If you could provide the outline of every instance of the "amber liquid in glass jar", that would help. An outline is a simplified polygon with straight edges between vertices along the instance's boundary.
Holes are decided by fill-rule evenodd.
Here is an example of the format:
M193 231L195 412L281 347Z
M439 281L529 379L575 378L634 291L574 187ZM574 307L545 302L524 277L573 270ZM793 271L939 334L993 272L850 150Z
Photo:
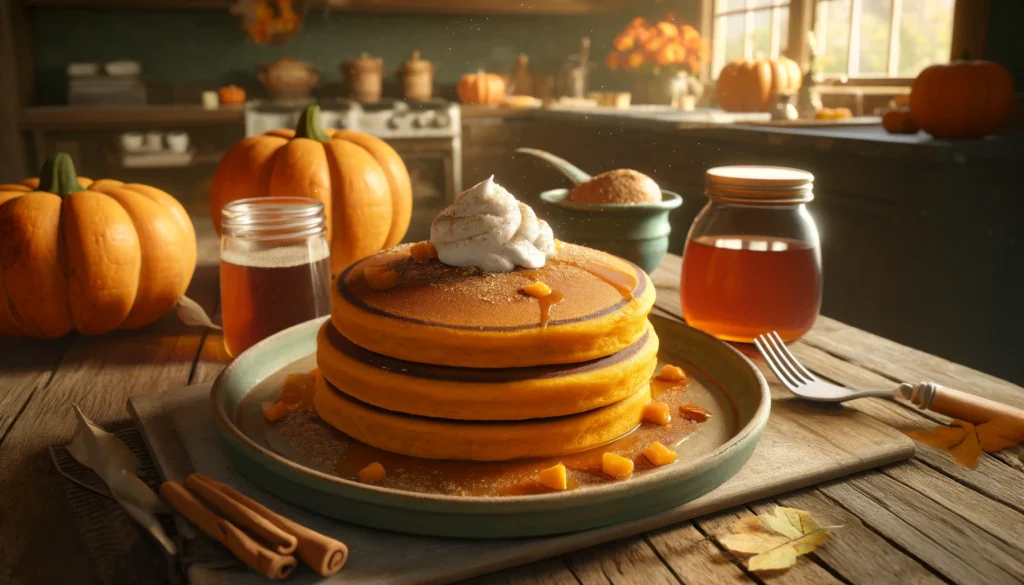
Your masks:
M220 278L222 293L222 318L224 330L224 342L229 355L236 356L259 341L296 324L328 314L330 310L329 286L330 274L329 257L324 250L316 255L303 247L266 250L253 254L222 255L220 270Z
M821 262L818 248L797 240L759 236L716 236L699 237L687 243L684 254L681 284L681 303L683 316L690 325L726 341L751 342L757 335L775 330L786 341L798 339L813 326L821 305Z

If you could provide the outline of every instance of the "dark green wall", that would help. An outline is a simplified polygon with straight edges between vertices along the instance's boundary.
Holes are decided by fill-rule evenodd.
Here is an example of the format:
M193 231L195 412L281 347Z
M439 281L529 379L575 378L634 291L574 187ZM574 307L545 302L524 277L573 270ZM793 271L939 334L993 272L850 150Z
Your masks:
M986 39L985 58L999 63L1005 66L1015 78L1017 91L1021 91L1024 87L1024 34L1021 34L1021 28L1024 24L1024 0L992 0L990 10L989 31Z
M481 68L508 72L519 53L529 54L533 71L556 73L567 55L577 51L581 36L592 37L592 57L596 64L592 84L610 89L629 89L630 79L608 73L602 64L613 37L635 14L663 15L671 9L694 25L699 15L699 0L678 0L662 2L639 2L628 10L588 16L509 15L505 16L479 16L329 13L317 10L307 14L303 31L289 43L279 46L257 45L247 41L237 18L225 11L160 11L94 10L40 8L30 12L37 78L37 97L41 103L63 103L66 90L65 67L70 61L108 61L118 59L136 59L142 63L146 81L183 84L232 82L254 87L257 65L287 56L317 64L323 83L341 82L339 63L364 51L383 58L386 71L393 73L416 47L435 64L437 84L453 84L461 74Z

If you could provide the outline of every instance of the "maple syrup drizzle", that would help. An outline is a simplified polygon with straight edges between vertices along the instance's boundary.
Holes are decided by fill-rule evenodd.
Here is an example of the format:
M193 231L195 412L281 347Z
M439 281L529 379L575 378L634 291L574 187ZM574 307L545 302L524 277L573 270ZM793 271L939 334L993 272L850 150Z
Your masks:
M624 271L611 265L597 261L588 261L583 268L592 274L615 288L622 295L624 299L631 300L633 299L632 291L635 289L638 283L635 275Z
M538 299L540 306L540 327L546 327L549 321L551 308L565 299L565 295L560 291L555 290L545 296Z

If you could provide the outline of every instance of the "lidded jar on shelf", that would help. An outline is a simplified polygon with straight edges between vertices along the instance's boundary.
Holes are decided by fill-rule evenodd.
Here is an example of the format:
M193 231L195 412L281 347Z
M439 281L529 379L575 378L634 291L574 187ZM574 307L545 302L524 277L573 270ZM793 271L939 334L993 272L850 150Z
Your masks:
M383 60L379 57L372 57L363 51L359 57L346 61L342 65L342 72L345 77L348 87L349 96L357 101L365 103L374 103L380 100L382 92L383 70Z
M728 166L709 169L706 173L705 192L709 200L694 221L689 232L683 257L681 281L681 304L683 316L690 325L728 341L750 342L759 334L776 330L785 342L795 340L811 329L819 313L822 297L822 271L819 235L815 223L805 205L813 199L813 174L798 169L766 166Z
M432 95L434 68L430 61L422 59L419 50L414 50L410 59L404 62L400 71L400 77L403 95L406 100L413 101L426 101L431 99Z

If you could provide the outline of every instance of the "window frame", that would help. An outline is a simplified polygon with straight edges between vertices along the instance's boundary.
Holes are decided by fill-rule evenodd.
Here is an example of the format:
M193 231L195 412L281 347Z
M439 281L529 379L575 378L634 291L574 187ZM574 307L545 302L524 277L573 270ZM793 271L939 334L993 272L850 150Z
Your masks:
M846 74L822 74L822 78L829 84L851 86L907 86L914 80L912 76L888 76L898 69L899 35L892 32L899 29L902 12L902 0L893 0L893 9L890 14L890 37L887 52L887 75L872 75L849 74L851 59L856 61L855 69L859 70L859 35L852 36L854 23L851 21L851 45L856 37L858 46L850 46ZM954 7L952 39L950 53L951 60L959 59L967 49L973 59L982 59L989 16L989 2L976 0L955 0ZM786 4L781 0L764 7L750 7L750 0L746 0L742 9L723 11L722 15L744 12L750 8L754 10L772 9L782 6L789 6L788 43L784 52L790 58L796 61L802 70L806 69L809 58L807 39L807 30L814 30L816 36L823 33L818 30L817 6L821 0L791 0ZM717 79L714 75L717 59L725 59L716 55L715 47L718 42L714 33L719 15L715 11L715 5L719 0L703 0L701 6L701 31L703 36L710 36L712 45L711 58L706 61L701 78L708 82ZM855 12L858 18L862 0L851 0L851 15ZM748 19L745 23L745 31L749 23ZM750 35L745 35L746 44Z
M724 11L720 13L715 10L715 5L719 0L707 0L706 4L710 5L710 35L712 46L710 64L710 72L720 71L721 67L725 65L724 58L724 47L720 48L725 42L725 35L718 34L718 26L724 17L733 16L740 14L744 15L743 34L744 49L743 54L745 59L753 59L753 39L751 34L755 13L770 12L771 20L769 42L769 58L775 58L783 53L783 49L788 43L781 39L781 10L785 8L788 12L788 25L792 28L794 21L794 12L791 6L801 3L790 0L774 0L771 4L755 6L751 5L753 0L744 0L743 7Z

